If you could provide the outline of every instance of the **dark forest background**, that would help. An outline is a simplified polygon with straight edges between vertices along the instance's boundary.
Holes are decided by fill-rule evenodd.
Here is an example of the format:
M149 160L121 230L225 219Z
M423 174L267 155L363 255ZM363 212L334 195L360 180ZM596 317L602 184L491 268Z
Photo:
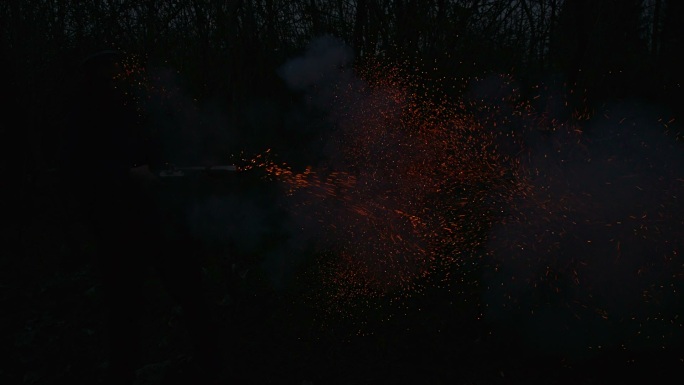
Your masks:
M52 193L58 131L54 128L69 100L66 96L79 63L90 54L106 49L119 49L141 60L143 67L168 70L188 101L200 107L217 130L224 128L230 141L221 150L252 153L271 146L304 165L312 159L295 152L311 132L297 131L303 138L284 133L281 120L302 96L288 89L278 72L283 64L304 52L310 40L330 34L353 48L354 62L413 62L418 70L431 70L434 78L484 78L491 74L510 74L520 83L523 95L535 95L538 83L551 84L573 108L601 115L603 106L622 102L663 115L671 122L681 121L684 2L673 0L466 0L361 0L233 1L195 0L159 1L115 0L85 1L7 0L0 3L1 145L2 216L7 225L1 234L0 311L3 350L8 353L0 365L0 383L9 384L96 383L102 373L97 295L87 256L90 246L86 231L68 223ZM331 323L321 329L309 307L298 308L289 300L302 288L294 287L285 294L253 266L240 271L228 270L212 292L225 314L229 337L220 337L240 351L238 361L247 383L322 384L421 383L429 384L552 383L605 383L627 378L662 376L684 370L679 316L679 338L666 344L669 350L615 351L570 360L562 352L534 351L519 347L517 337L474 321L476 309L444 305L452 301L441 292L427 302L407 306L405 317L366 336L351 336L349 325ZM186 351L181 331L172 325L177 316L172 305L151 281L149 295L158 306L150 311L147 329L149 365L145 368L148 383ZM418 306L435 310L411 313ZM452 324L450 333L435 332ZM682 309L668 309L678 317Z

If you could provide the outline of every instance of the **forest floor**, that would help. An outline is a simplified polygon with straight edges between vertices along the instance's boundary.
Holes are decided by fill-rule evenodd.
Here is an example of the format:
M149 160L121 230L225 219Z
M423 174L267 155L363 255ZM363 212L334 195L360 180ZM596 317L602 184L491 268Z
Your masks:
M495 332L465 308L449 308L443 298L422 299L422 311L410 311L357 336L353 325L335 317L323 323L315 307L298 300L296 290L286 293L275 290L259 266L225 274L208 288L225 333L216 337L232 356L226 362L236 377L231 383L249 384L336 385L395 384L601 384L628 380L657 380L684 368L682 358L645 352L635 359L611 354L570 361L559 355L551 356L521 348L514 338ZM66 229L49 188L35 190L27 199L30 209L22 228L21 249L3 251L0 261L1 273L0 320L2 328L2 346L10 348L0 367L0 384L103 384L107 363L103 348L103 307L98 279L91 260L91 242L83 229ZM148 305L141 317L142 339L140 343L143 359L137 374L137 385L183 384L183 372L191 356L181 312L165 292L158 278L152 272L143 291ZM77 245L69 245L64 231L76 232Z

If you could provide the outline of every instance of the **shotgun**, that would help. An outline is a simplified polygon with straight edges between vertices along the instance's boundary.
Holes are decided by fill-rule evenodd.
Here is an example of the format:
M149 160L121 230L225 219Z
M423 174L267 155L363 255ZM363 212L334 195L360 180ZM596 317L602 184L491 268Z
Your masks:
M177 178L195 175L205 173L212 175L232 174L238 172L237 166L233 165L203 166L180 166L170 165L158 172L159 177L164 178Z

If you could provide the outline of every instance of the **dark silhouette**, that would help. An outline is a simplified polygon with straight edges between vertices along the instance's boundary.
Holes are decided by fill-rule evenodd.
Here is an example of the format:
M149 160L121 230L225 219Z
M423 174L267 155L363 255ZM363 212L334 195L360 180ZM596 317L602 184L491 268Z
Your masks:
M96 240L97 260L107 312L107 350L110 361L108 380L115 385L131 384L139 365L138 356L140 345L139 320L143 307L142 286L149 268L153 267L160 276L169 294L183 309L185 323L193 345L196 374L205 379L193 378L193 383L206 383L217 375L221 359L217 343L217 330L202 289L201 265L196 254L199 250L183 219L182 209L188 197L179 187L162 184L152 171L159 162L143 114L139 112L124 79L121 59L125 56L115 51L103 51L87 58L82 64L69 115L66 122L60 168L63 179L64 190L72 215L77 215L90 226Z

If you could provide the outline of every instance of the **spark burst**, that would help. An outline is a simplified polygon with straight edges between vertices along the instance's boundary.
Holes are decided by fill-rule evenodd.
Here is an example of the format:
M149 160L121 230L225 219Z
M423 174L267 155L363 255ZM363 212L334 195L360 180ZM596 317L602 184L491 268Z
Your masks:
M457 265L472 265L472 250L481 249L490 224L522 186L515 174L518 168L516 159L498 150L502 131L492 129L488 122L482 123L472 111L477 108L482 119L491 114L479 104L450 100L438 89L425 89L421 78L398 67L375 64L358 69L362 81L331 85L334 93L328 108L334 126L325 142L326 161L299 172L272 160L269 151L244 161L242 170L259 168L284 185L293 215L321 229L302 226L303 230L321 233L317 246L323 257L318 273L324 284L333 293L326 301L337 310L362 298L384 297L399 298L419 293L428 285L448 285L446 276Z
M444 90L451 80L427 81L408 64L382 65L376 63L356 69L362 80L331 83L327 107L333 127L325 141L326 161L300 172L258 156L249 167L259 167L284 185L293 215L301 220L303 230L321 234L317 247L321 256L316 278L327 289L312 299L332 315L352 316L377 303L374 298L398 300L421 293L428 287L481 286L482 315L491 321L519 319L532 330L556 331L553 338L530 336L537 342L545 339L559 348L580 345L583 350L612 345L626 349L647 340L665 346L683 332L679 311L684 270L681 254L684 225L679 197L684 189L681 149L660 129L656 119L646 120L623 111L595 112L588 108L573 108L542 85L535 90L548 93L542 109L535 108L536 96L526 100L512 78L504 75L472 80L486 91L468 95L458 83L455 97ZM578 321L602 331L618 326L630 332L602 334L611 338L577 336Z

